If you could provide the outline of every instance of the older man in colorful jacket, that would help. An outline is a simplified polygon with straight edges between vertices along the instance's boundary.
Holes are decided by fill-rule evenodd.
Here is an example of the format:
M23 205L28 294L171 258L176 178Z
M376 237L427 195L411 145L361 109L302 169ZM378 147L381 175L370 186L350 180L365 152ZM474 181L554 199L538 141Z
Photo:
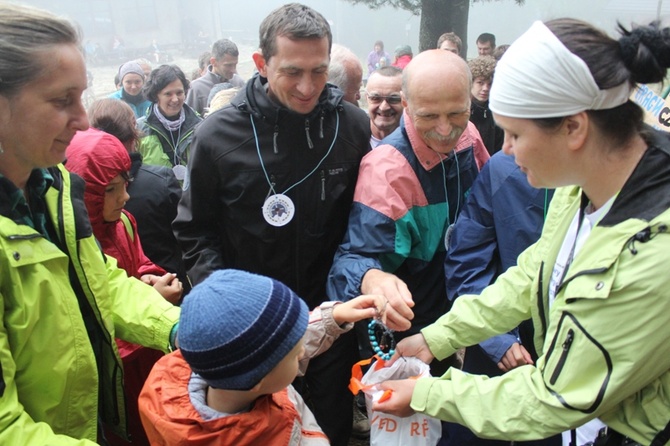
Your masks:
M361 293L383 294L389 301L388 318L390 328L405 331L396 335L396 339L414 333L433 322L449 309L444 280L445 235L450 225L455 221L479 169L489 156L476 128L469 122L470 92L470 78L466 63L453 53L433 49L418 56L408 66L404 74L402 97L405 110L398 129L382 141L379 146L363 158L346 235L336 254L329 276L328 294L331 299L350 299Z

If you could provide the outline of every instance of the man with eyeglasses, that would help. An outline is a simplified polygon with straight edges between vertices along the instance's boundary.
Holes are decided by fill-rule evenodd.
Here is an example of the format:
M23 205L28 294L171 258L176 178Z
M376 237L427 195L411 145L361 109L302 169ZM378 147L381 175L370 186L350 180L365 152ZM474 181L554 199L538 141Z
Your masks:
M373 149L377 147L385 137L389 135L398 128L403 109L401 101L402 75L402 70L396 67L388 66L379 69L373 72L368 79L366 87L366 93L368 113L370 119L371 135L370 144Z
M386 137L379 146L364 156L361 163L346 235L336 254L328 277L327 292L331 299L348 300L362 293L382 294L389 300L386 313L388 328L397 331L394 335L396 341L408 335L416 333L449 310L443 266L445 257L445 236L456 219L474 179L489 156L476 128L469 122L471 77L466 62L451 52L435 49L421 53L409 63L402 75L401 104L404 108L398 129ZM434 374L438 376L455 362L454 358L430 365ZM375 92L368 83L368 99Z

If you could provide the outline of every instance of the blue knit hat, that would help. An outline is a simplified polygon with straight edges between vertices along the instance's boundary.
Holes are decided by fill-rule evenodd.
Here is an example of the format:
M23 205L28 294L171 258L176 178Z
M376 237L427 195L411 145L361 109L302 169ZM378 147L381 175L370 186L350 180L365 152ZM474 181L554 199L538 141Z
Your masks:
M214 272L187 295L181 307L178 337L181 353L193 371L201 376L211 387L232 390L249 390L261 381L298 343L306 331L309 314L307 306L293 291L280 282L270 278L238 270L228 269Z

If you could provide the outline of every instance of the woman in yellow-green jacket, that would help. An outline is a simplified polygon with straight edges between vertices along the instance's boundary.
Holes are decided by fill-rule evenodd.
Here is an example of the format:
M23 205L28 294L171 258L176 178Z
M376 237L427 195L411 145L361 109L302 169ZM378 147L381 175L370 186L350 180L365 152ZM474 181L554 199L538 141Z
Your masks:
M476 344L494 335L506 332L530 317L535 327L535 346L540 355L535 365L513 355L506 359L515 368L499 377L491 378L450 370L443 377L387 382L381 388L394 390L391 398L374 409L403 416L418 411L465 425L479 437L515 441L537 439L564 432L564 445L663 445L670 444L670 277L666 268L670 259L670 137L643 124L641 108L629 99L635 84L662 81L670 64L670 29L653 24L622 31L622 38L615 40L586 23L568 18L536 23L510 47L497 65L489 102L497 123L505 130L504 151L513 156L533 187L557 187L540 240L519 257L517 267L512 268L478 296L459 296L450 312L416 336L403 340L397 347L398 355L415 355L427 361L448 356L461 347ZM590 436L580 440L578 434L590 431Z
M83 180L67 172L62 165L66 148L76 131L87 129L88 123L80 98L86 86L86 74L78 35L70 23L37 9L6 4L0 6L0 386L0 445L48 444L53 445L93 444L102 441L100 425L104 423L123 435L125 431L125 403L122 390L123 374L114 337L167 351L175 333L179 310L164 300L153 288L127 276L112 259L104 256L93 235L83 199Z

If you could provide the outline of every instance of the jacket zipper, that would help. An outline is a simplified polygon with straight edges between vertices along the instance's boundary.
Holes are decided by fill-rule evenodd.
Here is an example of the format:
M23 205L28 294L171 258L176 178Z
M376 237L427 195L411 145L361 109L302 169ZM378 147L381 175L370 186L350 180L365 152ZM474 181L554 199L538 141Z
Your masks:
M278 147L277 142L279 131L279 126L276 124L275 124L273 136L273 149L275 154L278 154Z
M12 241L19 240L30 240L43 237L43 235L39 233L34 233L36 234L16 235L11 235L7 236L7 239Z
M540 316L540 321L542 325L542 331L541 336L544 337L547 332L547 325L545 312L544 297L543 278L544 262L542 262L540 266L538 284L537 298L538 312Z
M305 121L305 129L306 137L308 145L309 148L312 149L314 148L313 142L312 142L310 134L310 126L309 121L307 118Z
M321 185L321 201L325 201L326 198L325 185L326 180L325 175L325 171L323 170L320 171Z
M568 354L572 343L574 339L574 329L569 329L565 340L562 345L562 352L555 369L550 379L550 384L554 385L558 378L567 359Z
M323 127L324 121L324 117L325 111L322 111L320 118L320 124L319 135L320 139L324 139L324 131Z
M91 312L91 315L94 319L93 324L97 325L102 336L100 341L107 345L111 351L114 363L112 366L112 380L109 384L112 388L112 397L113 417L112 421L116 426L120 421L120 405L117 390L117 377L118 371L122 369L120 356L114 355L114 349L111 342L113 342L111 334L107 329L102 321L102 314L93 293L88 284L86 285L91 297L89 301L88 294L84 289L84 284L75 267L75 260L82 273L84 269L78 252L72 252L68 245L65 228L64 213L64 183L59 191L57 216L59 224L59 232L64 250L70 259L70 266L69 268L71 276L76 279L73 284L73 290L78 301L82 307L85 303ZM103 363L104 350L99 352L100 358L95 355L95 349L93 349L97 368ZM125 400L125 396L122 396L124 405L124 412L126 415L126 425L122 428L127 435L128 427L127 408ZM104 394L104 390L100 386L103 380L99 378L99 392ZM70 194L70 201L72 192L71 187L67 187ZM103 410L99 410L99 415Z

